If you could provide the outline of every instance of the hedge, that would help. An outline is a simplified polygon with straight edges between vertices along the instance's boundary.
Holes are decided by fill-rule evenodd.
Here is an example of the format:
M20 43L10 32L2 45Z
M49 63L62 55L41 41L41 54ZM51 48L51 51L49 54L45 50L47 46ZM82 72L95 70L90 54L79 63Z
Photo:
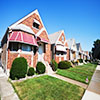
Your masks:
M36 66L36 71L38 74L42 74L45 73L46 68L44 64L42 62L38 62Z
M83 59L78 59L80 63L83 63Z
M67 69L71 67L71 63L67 61L61 61L60 63L59 61L58 68L63 69Z
M27 76L28 75L29 76L33 76L35 72L33 67L30 67L28 70Z
M12 64L12 66L10 72L10 77L13 81L14 80L17 78L17 79L24 78L26 76L27 72L28 65L27 64L27 60L23 57L18 57L20 58L15 58L15 59Z

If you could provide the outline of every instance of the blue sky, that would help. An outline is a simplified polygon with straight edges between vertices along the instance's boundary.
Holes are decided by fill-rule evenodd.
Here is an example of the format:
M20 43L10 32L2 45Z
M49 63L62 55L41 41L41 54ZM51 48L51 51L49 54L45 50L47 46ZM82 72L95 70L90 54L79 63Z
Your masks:
M8 26L26 15L32 11L36 9L38 9L41 17L46 28L48 32L48 34L53 33L60 30L64 30L65 31L66 39L73 38L75 38L76 42L80 42L83 50L91 50L93 43L94 40L99 39L100 39L100 0L0 0L0 39L2 38Z

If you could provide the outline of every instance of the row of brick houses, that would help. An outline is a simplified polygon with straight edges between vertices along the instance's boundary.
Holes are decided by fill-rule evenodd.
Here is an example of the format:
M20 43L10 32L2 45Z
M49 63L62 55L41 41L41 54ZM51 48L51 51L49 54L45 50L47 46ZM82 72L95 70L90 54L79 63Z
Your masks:
M49 64L52 59L54 59L58 62L64 60L74 60L78 58L86 59L87 56L88 58L88 54L82 51L80 44L76 44L74 39L66 40L65 34L63 30L57 32L49 35L44 26L40 16L38 10L36 10L32 12L18 21L8 27L4 36L1 42L2 49L1 58L2 65L5 71L8 72L9 72L10 69L13 61L16 57L24 57L27 59L28 65L35 68L38 61L42 61L45 65L49 67Z

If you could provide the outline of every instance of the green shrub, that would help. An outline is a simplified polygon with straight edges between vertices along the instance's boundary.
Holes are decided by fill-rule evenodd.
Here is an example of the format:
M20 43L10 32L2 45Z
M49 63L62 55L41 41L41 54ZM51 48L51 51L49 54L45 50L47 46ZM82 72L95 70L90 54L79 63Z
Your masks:
M28 71L27 75L30 76L34 75L35 72L33 67L30 67L28 70Z
M76 63L74 61L70 61L74 64Z
M53 71L56 71L58 67L58 66L57 62L53 59L51 62L51 66Z
M18 57L20 58L15 58L15 59L12 64L12 66L10 72L10 77L13 81L14 80L17 78L17 79L24 78L26 76L27 72L27 68L28 68L26 59L23 57Z
M92 62L90 60L86 59L85 62Z
M75 65L78 65L78 61L75 61Z
M83 59L79 59L79 62L82 63L83 63Z
M36 72L39 74L41 74L45 73L46 67L45 66L42 62L38 62L36 68Z
M61 61L60 63L59 61L58 68L63 69L67 69L71 67L71 63L67 61Z

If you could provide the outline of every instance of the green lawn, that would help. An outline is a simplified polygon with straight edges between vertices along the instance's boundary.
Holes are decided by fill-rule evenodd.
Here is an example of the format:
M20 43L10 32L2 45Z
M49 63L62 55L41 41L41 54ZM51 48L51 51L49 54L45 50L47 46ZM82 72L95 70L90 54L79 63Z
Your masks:
M44 75L46 76L42 76L35 78L30 79L20 82L13 83L14 88L21 100L81 100L82 97L84 92L84 89L81 87L71 84L56 78L50 76Z
M90 81L93 74L97 65L95 64L88 63L88 64L83 65L74 67L74 68L65 69L61 70L63 69L58 69L57 72L57 74L70 78L81 82L86 83L85 81L88 76L89 81Z

